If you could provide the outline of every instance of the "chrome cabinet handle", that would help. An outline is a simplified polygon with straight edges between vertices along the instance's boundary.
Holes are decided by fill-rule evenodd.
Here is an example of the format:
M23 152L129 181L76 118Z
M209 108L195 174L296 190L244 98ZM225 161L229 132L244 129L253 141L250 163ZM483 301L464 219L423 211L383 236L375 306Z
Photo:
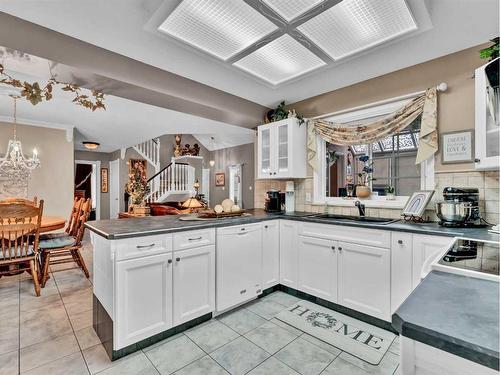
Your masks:
M342 247L338 247L339 252L341 252L342 251Z
M144 249L153 247L156 244L154 243L147 245L137 245L136 248L139 249Z
M337 248L335 246L331 246L331 249L334 250Z
M398 240L398 244L403 244L403 240L399 239L401 240Z
M245 292L248 290L244 289L240 291L240 295L241 294L247 293Z
M191 241L200 240L202 239L202 236L194 238L190 238L187 240Z
M264 228L267 229L268 227L268 225L265 225Z
M170 264L172 263L172 259L168 259L167 263Z
M179 257L177 257L176 260L178 262L182 259Z

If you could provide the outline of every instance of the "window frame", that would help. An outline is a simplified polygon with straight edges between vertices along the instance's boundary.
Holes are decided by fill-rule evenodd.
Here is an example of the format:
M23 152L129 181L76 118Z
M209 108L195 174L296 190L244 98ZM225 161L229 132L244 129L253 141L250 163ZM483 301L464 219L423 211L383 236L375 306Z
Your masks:
M418 95L418 93L413 95L404 97L404 99L397 98L387 101L370 104L365 106L357 107L318 117L314 119L321 118L336 122L347 122L360 121L379 116L388 115L399 109L406 104L412 99ZM313 205L325 205L351 207L354 201L344 199L341 197L326 197L326 159L324 156L326 152L326 141L317 135L316 138L316 155L318 155L318 170L313 171ZM368 207L381 208L403 208L409 196L396 196L394 200L387 200L385 196L373 196L368 199L363 199L363 203ZM434 155L428 159L421 163L421 190L434 190L435 186L434 177Z

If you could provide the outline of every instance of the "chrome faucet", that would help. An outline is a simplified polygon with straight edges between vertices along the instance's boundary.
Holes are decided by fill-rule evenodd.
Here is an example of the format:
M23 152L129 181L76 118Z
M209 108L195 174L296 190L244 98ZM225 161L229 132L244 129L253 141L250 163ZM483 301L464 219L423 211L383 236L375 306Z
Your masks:
M359 200L355 202L355 206L358 208L360 217L365 217L365 206L366 205L362 204Z

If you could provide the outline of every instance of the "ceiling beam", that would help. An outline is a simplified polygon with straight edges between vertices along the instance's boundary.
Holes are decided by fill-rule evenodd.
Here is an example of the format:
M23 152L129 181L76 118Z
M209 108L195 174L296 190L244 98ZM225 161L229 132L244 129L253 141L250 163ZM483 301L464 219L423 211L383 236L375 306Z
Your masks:
M213 120L248 128L252 128L261 123L264 115L268 108L231 94L141 62L82 41L77 39L0 11L0 45L47 59L73 68L80 73L79 80L83 87L91 89L99 89L108 94Z

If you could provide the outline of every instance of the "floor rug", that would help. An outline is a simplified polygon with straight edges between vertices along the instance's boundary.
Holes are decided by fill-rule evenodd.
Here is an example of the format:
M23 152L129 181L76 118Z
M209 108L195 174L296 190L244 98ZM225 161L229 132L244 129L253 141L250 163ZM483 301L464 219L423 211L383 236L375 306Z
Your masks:
M382 358L389 348L396 336L390 332L329 309L320 306L304 300L302 300L288 309L283 311L276 316L276 318L292 326L355 356L373 365L378 365Z

